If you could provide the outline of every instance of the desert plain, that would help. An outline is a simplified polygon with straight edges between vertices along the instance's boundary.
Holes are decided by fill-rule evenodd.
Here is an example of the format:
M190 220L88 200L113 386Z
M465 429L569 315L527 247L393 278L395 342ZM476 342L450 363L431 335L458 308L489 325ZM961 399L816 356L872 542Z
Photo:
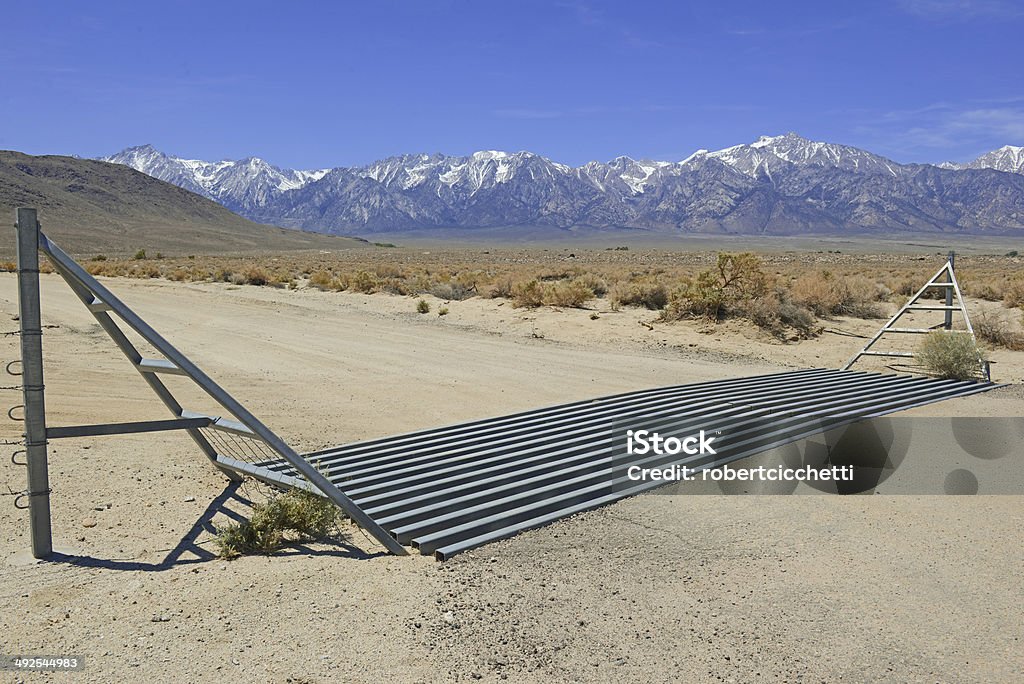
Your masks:
M30 558L26 515L2 497L0 652L84 655L85 672L29 675L4 671L4 681L432 682L436 681L1013 682L1024 669L1023 509L1020 496L640 496L482 547L441 563L422 556L393 557L355 527L337 542L294 545L275 555L222 560L215 555L214 530L269 494L265 485L229 483L182 434L150 434L52 442L50 462L55 557L42 562ZM307 277L281 287L163 278L106 278L104 283L293 446L305 450L636 389L842 364L885 320L834 316L820 322L822 332L806 339L781 339L740 320L706 323L661 320L656 311L595 300L578 307L517 307L503 297L445 300L430 294L363 293L312 287ZM52 425L165 418L165 411L57 275L42 275L48 421ZM993 348L994 378L1011 386L912 410L915 415L1024 416L1024 352ZM17 278L1 274L0 321L16 330ZM24 489L24 471L4 460L4 491ZM1000 303L969 296L968 306L1006 314ZM17 336L4 336L5 358L17 358ZM932 250L914 276L942 263ZM8 422L1 437L17 441L21 425ZM559 250L539 260L571 258Z

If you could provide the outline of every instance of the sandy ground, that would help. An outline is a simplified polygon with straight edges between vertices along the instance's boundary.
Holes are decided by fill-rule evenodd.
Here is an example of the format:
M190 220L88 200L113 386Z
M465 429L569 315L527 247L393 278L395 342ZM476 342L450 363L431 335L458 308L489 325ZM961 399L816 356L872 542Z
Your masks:
M356 530L345 544L296 547L279 555L224 562L212 557L211 529L227 519L248 513L247 501L262 495L256 485L230 486L181 435L63 440L51 445L52 525L60 555L45 563L29 559L26 516L1 497L2 536L0 653L84 654L87 672L57 675L2 673L4 681L92 681L412 682L451 681L1015 682L1023 669L1024 589L1020 580L1024 515L1020 497L638 497L473 551L442 564L421 556L391 557ZM522 311L491 301L452 302L445 317L415 314L415 299L117 279L107 285L285 438L304 449L638 388L812 366L839 366L878 322L837 321L821 339L783 346L741 326L702 333L695 326L654 324L648 312ZM48 420L53 425L166 417L164 411L58 278L43 276L46 335ZM1024 397L1017 386L916 411L927 414L1024 415ZM0 318L15 330L15 278L0 275ZM1001 354L996 368L1002 379L1020 381L1024 367L1017 355ZM24 471L4 460L3 485L23 490ZM17 337L4 337L7 357L16 358ZM15 440L21 429L12 422L0 435Z

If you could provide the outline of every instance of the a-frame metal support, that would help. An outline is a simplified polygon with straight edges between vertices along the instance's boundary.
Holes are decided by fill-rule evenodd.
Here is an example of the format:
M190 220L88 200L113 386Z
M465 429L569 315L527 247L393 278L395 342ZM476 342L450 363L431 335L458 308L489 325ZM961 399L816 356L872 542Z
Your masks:
M953 332L953 314L958 311L962 315L967 333L974 337L975 335L954 271L955 255L951 250L944 264L871 339L861 350L852 356L841 369L848 370L860 359L865 356L914 358L914 352L878 350L872 347L887 334L926 334L939 330ZM907 313L922 311L944 311L944 322L933 327L921 328L900 327L895 324ZM943 288L945 292L944 304L920 303L921 299L930 288ZM988 365L979 357L979 369L988 381Z
M68 437L84 434L112 434L170 429L185 429L211 462L236 481L246 474L270 481L304 488L327 497L346 512L351 519L372 535L393 554L405 555L407 550L314 467L145 322L39 230L34 209L18 209L20 299L22 310L22 358L24 373L26 441L28 451L30 504L36 504L32 511L33 551L38 558L51 553L46 474L46 438ZM46 429L42 388L42 359L39 324L38 255L35 245L48 257L55 271L64 279L101 326L174 416L173 421L155 421ZM203 434L200 428L207 428L259 441L290 464L304 479L282 477L264 466L244 462L219 452ZM165 373L188 377L234 418L228 419L185 410L158 376ZM160 359L145 359L122 330L115 316L165 357ZM31 317L34 302L35 317Z

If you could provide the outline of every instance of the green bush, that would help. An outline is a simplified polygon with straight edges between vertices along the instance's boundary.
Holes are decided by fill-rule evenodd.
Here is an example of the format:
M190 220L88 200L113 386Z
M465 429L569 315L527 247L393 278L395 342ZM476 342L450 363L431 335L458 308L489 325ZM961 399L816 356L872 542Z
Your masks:
M769 279L762 269L760 259L751 253L732 254L719 253L716 268L703 271L693 280L684 282L670 297L662 316L663 320L677 320L689 317L701 317L715 322L731 316L746 317L752 310L752 303L767 294L769 290Z
M417 303L416 308L417 312L421 314L425 314L430 312L430 304L426 300L420 299Z
M948 332L937 330L928 334L918 348L917 358L930 374L946 379L966 380L977 379L981 373L981 364L984 359L984 353L977 345L972 335L965 332Z
M293 489L264 503L255 505L250 520L226 525L218 529L215 541L220 558L231 559L245 554L272 553L290 539L319 539L327 537L335 531L340 511L332 502L325 498L304 490Z

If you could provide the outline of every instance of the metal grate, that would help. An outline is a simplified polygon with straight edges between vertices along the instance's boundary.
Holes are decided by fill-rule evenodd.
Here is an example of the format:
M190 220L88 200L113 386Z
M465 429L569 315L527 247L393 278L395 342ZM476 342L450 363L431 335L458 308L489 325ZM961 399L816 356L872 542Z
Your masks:
M707 426L729 431L736 446L716 459L716 464L737 460L835 427L929 403L989 390L994 384L848 371L818 369L639 391L342 446L303 456L398 541L443 559L468 549L657 487L658 483L635 484L617 476L609 443L616 425L625 421L666 420L677 426ZM289 463L281 461L262 464L284 477L295 474Z

